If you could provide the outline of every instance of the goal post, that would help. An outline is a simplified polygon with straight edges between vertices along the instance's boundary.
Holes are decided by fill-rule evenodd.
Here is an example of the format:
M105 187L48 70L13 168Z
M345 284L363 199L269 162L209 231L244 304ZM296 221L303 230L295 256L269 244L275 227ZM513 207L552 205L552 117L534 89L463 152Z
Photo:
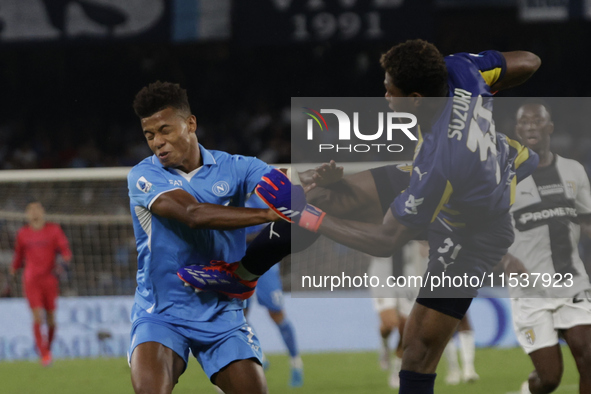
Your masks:
M61 296L72 296L134 295L136 285L137 255L129 206L127 179L130 167L59 169L35 170L10 170L0 171L0 290L8 281L8 270L13 258L15 238L19 228L26 224L25 206L34 199L40 201L46 209L46 220L60 225L68 238L73 255L71 265L60 279ZM327 239L322 238L301 256L307 260L306 273L315 272L319 275L325 272L334 272L334 267L357 265L367 257ZM344 163L345 173L354 173L390 163ZM283 279L286 289L290 289L289 264L284 264L282 268ZM15 295L22 296L20 276L13 287ZM295 166L299 170L317 167L321 163L308 163ZM279 168L291 168L292 164L275 164Z

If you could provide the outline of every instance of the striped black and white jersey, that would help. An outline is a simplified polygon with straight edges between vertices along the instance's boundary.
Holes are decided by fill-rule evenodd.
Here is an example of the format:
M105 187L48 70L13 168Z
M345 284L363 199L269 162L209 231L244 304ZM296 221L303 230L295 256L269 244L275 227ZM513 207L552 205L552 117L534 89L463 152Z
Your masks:
M516 189L515 202L510 211L515 229L515 241L508 252L520 259L530 273L552 274L550 285L540 277L535 287L531 287L536 275L529 277L530 287L509 287L511 297L537 296L560 297L572 297L581 291L590 288L589 279L578 251L580 227L577 223L580 216L591 214L591 191L588 177L582 165L574 160L564 158L555 154L552 164L546 167L537 168L534 173L518 184ZM562 280L557 274L572 274L572 287L570 281Z

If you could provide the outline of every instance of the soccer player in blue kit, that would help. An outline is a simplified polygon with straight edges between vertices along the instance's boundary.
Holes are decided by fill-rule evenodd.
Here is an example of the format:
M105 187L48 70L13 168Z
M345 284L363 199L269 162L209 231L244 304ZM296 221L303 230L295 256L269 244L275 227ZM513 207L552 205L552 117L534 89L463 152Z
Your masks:
M137 287L132 312L132 326L129 356L132 384L136 393L170 393L187 366L189 351L195 356L211 381L226 393L267 393L266 382L261 364L260 343L244 319L243 302L214 292L195 293L192 288L183 286L177 275L177 269L190 264L210 265L212 259L238 260L244 255L246 247L245 227L274 221L280 218L270 209L243 208L246 198L270 167L258 159L208 150L199 144L196 135L196 118L191 113L186 92L177 84L159 81L143 88L136 96L133 104L149 146L154 154L136 165L127 176L132 218L138 253Z

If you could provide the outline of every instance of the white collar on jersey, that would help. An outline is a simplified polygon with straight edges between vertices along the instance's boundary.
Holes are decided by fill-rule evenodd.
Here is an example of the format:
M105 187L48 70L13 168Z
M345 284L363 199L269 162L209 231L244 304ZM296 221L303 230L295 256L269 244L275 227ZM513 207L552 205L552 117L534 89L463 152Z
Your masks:
M174 171L188 181L191 181L192 177L200 171L203 167L202 165L194 170L188 173L185 173L185 172L181 170L176 168L172 168L173 172Z
M174 171L188 181L190 181L194 175L206 165L218 165L212 153L206 149L199 143L200 152L203 160L203 165L188 173L176 168L172 168L173 172Z

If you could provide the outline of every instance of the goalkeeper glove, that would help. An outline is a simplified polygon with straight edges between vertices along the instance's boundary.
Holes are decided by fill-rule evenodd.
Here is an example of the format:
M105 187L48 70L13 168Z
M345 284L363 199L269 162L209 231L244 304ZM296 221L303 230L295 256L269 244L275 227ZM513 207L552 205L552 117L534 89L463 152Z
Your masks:
M303 187L292 185L289 179L280 171L275 169L264 175L254 191L264 202L282 218L291 223L296 223L301 227L313 232L317 231L326 213L314 206L307 203Z

